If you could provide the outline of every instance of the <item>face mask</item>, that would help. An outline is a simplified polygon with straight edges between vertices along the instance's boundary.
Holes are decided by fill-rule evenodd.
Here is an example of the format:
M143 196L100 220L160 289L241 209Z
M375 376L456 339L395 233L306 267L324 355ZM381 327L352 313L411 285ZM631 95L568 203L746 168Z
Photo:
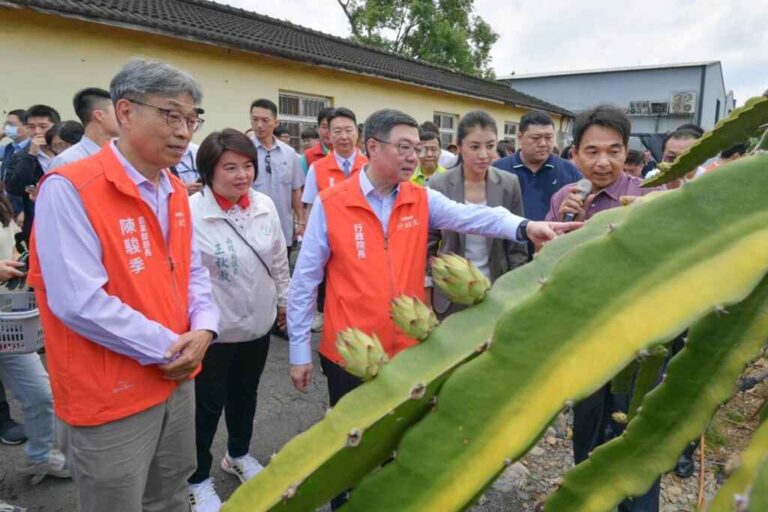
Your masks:
M14 141L15 142L18 138L19 136L18 131L18 127L13 125L7 124L4 127L4 131L7 137Z

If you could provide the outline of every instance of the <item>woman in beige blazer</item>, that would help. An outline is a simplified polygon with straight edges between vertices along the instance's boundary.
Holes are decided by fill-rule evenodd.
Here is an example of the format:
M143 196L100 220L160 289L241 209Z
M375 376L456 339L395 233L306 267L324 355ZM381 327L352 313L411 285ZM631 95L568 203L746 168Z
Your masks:
M518 215L523 216L522 196L518 179L514 174L492 167L491 162L496 159L497 127L493 118L484 111L473 111L463 116L458 125L457 138L459 149L459 160L457 165L446 172L432 177L428 186L457 202L505 208ZM445 230L430 230L429 241L429 256L444 253L453 253L469 259L493 282L503 274L525 263L528 257L526 245L501 239L491 239L475 235L467 235ZM441 318L461 309L461 305L453 304L437 287L430 289L431 283L427 282L427 299L431 295L433 308Z

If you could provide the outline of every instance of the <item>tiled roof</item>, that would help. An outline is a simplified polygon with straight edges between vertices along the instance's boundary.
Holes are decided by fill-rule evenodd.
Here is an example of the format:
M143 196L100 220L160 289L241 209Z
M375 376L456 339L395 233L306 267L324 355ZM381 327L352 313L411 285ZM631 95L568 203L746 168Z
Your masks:
M474 77L370 47L262 15L204 0L5 0L8 2L42 12L169 35L278 57L406 82L448 91L561 114L572 115L568 110L515 90L503 84Z

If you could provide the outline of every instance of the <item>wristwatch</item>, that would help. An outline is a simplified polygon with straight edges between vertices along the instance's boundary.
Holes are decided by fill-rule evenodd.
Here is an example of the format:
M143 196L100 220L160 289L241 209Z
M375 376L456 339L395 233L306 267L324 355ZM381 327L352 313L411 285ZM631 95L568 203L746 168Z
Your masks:
M527 233L527 225L529 224L529 220L525 219L518 225L516 233L516 237L518 241L523 242L530 242L530 239Z

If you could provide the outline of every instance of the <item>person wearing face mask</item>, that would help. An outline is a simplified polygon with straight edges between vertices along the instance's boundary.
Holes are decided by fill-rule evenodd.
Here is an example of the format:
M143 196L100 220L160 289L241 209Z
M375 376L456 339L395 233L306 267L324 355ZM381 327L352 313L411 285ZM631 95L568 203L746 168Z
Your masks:
M9 194L22 197L24 218L20 238L24 243L28 244L34 216L34 197L37 192L37 183L47 171L55 155L52 148L46 143L45 136L46 132L60 121L59 113L51 107L46 105L34 105L25 112L25 123L30 142L24 149L13 154L4 177L6 188Z
M7 136L11 141L2 150L2 164L0 164L0 179L4 179L8 165L10 165L12 155L17 152L26 148L30 142L25 125L26 119L25 110L21 109L15 109L8 113L0 135L0 139Z
M497 127L492 117L483 111L473 111L463 116L458 124L457 139L459 150L459 162L457 166L431 178L428 187L459 203L505 208L519 217L523 217L523 205L519 182L515 175L490 166L496 155ZM503 274L527 262L528 254L526 245L502 238L487 238L479 235L459 233L448 229L430 229L428 251L430 257L439 254L456 254L470 260L492 283ZM452 303L439 288L432 288L431 283L427 278L425 291L428 301L431 294L433 308L440 318L462 309L460 305Z

